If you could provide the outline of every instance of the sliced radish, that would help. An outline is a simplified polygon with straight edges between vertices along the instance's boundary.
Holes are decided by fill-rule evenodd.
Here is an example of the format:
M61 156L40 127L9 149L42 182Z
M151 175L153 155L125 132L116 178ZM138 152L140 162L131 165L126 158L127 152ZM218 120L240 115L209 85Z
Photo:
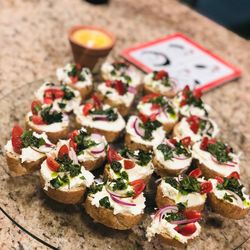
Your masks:
M134 127L135 132L138 136L143 137L145 135L145 131L140 127L140 123L141 124L138 118L136 118L133 124L133 129Z

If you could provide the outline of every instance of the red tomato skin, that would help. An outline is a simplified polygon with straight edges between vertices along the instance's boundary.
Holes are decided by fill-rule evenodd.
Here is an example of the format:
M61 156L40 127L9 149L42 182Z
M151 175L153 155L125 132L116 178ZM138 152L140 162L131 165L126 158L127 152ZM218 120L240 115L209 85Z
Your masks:
M56 160L51 157L48 157L46 161L47 165L48 165L49 169L55 172L58 171L59 167L60 169L60 165L57 161L56 163Z
M63 158L64 156L69 154L69 150L67 145L62 145L58 152L58 156L59 158Z
M164 78L164 77L168 77L168 73L166 71L162 70L161 70L158 72L157 73L155 77L155 80L160 80Z
M43 120L41 116L37 115L33 115L32 118L31 117L33 123L37 125L42 125L46 124Z
M191 138L189 136L187 137L186 137L182 139L181 140L181 141L183 145L183 146L188 147L189 146L191 142Z
M161 95L154 93L153 94L149 94L142 97L141 101L144 103L146 103L150 101L150 100L155 98Z
M236 172L232 172L229 176L226 177L229 179L233 178L240 179L240 177L239 173L235 171Z
M93 108L93 104L91 103L86 103L83 108L83 115L86 116L88 115L90 110Z
M108 148L107 157L110 164L112 161L118 161L122 159L122 157L118 154L116 150L111 147Z
M133 186L134 191L135 193L133 197L134 198L138 197L142 192L145 189L146 185L144 181L145 180L139 179L137 180L135 180L129 183L132 187Z
M207 150L208 142L209 141L208 137L204 137L201 142L200 147L200 149L206 151Z
M21 153L21 149L22 145L21 137L23 133L23 129L18 125L15 125L12 130L12 137L11 139L14 152L15 152L19 154Z
M224 179L222 177L218 176L216 176L215 179L216 179L218 183L222 184L224 181Z
M193 210L186 210L185 209L184 214L187 219L200 219L201 217L201 213L199 211Z
M131 169L135 167L135 163L133 161L129 160L124 160L124 168L127 169Z
M40 111L42 103L38 100L34 100L31 104L31 110L33 115L37 115L38 114L38 110L36 109L39 109Z
M73 85L74 84L78 82L78 77L76 76L72 77L74 76L71 76L70 79Z
M200 193L203 194L211 192L213 188L212 183L209 181L205 181L200 184L201 188L201 189Z
M74 142L75 141L71 138L69 142L69 146L73 148L74 151L78 150L77 149L77 144L78 143Z
M189 236L193 234L196 230L196 227L194 223L188 223L190 224L176 226L174 229L179 233L185 236Z
M202 171L198 168L197 168L193 170L189 173L189 176L191 176L195 178L199 178L202 174Z
M69 135L69 138L72 139L73 139L79 134L78 130L76 130L72 131Z

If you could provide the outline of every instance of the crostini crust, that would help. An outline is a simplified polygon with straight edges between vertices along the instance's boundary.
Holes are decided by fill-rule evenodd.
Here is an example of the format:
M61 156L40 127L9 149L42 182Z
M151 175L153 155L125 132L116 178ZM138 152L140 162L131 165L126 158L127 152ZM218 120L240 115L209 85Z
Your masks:
M127 133L126 133L125 137L125 141L124 142L127 147L131 150L137 150L139 149L145 151L151 151L153 148L154 147L150 145L146 145L139 143L135 142L131 139L131 135Z
M176 93L174 90L164 91L166 92L161 92L157 90L152 87L148 86L149 85L144 84L144 92L145 96L147 94L156 94L154 93L166 96L167 98L171 98L171 99L175 97Z
M92 85L88 85L84 87L80 87L74 84L66 84L68 85L72 88L79 91L81 96L82 100L87 99L85 98L89 97L93 90L93 85L91 84Z
M91 198L89 195L85 201L84 206L86 211L95 221L104 225L111 228L119 230L127 230L140 223L143 217L143 214L135 215L130 214L126 213L122 214L118 214L114 215L112 210L103 207L99 207L99 208L91 204Z
M82 166L84 166L86 170L92 171L102 166L105 160L105 157L101 156L103 157L100 157L95 160L90 160L79 162Z

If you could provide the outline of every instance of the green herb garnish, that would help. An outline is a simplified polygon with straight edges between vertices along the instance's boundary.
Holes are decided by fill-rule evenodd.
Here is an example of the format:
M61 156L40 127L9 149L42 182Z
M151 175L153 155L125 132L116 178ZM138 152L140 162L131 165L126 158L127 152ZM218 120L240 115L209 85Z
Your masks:
M110 107L111 108L105 109L107 110L98 109L94 110L90 110L90 114L95 115L105 115L108 121L114 121L118 119L118 114L114 112L114 109ZM94 122L96 120L94 116L93 118Z
M69 183L69 179L67 175L65 175L62 177L58 176L55 178L51 180L50 179L50 184L56 189L60 188L61 186L68 185Z
M88 133L83 130L80 130L79 136L78 134L75 138L76 139L74 139L77 144L77 153L79 154L83 153L84 150L92 147L98 145L98 143L97 143L89 138L89 137Z
M59 168L58 172L69 172L70 177L74 177L79 175L81 172L81 166L73 163L73 161L66 155L65 155L61 158L56 158L56 161L60 164L60 168Z
M93 183L90 187L89 189L89 193L96 194L98 192L102 191L104 183L103 185L103 183L101 184Z
M108 196L107 196L103 197L103 198L99 200L99 204L103 207L108 208L112 207L111 206Z
M63 114L60 112L53 110L55 111L51 111L52 107L52 105L47 107L46 107L41 110L41 116L43 120L44 121L48 124L50 124L58 122L62 122Z
M45 140L42 138L38 138L33 135L33 131L29 130L30 131L25 131L22 135L21 137L22 145L24 148L31 146L36 147L34 148L39 148L41 146L45 144Z
M119 173L122 168L122 164L120 162L116 161L112 161L110 165L111 169L116 173Z
M150 140L154 139L152 137L152 132L161 126L161 123L155 120L155 121L148 120L146 123L141 123L139 126L144 129L145 132L143 138L145 140Z
M207 151L213 155L219 162L224 163L232 160L232 156L231 158L229 155L228 147L223 143L218 141L216 143L212 144L208 144L208 146Z
M62 89L64 93L63 99L66 100L70 100L75 97L75 95L73 91L69 89L65 84Z

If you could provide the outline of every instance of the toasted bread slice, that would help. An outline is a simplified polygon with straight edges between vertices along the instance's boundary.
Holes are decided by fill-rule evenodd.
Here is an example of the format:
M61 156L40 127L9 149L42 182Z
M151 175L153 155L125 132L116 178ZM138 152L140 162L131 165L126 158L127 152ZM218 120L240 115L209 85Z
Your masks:
M16 155L10 152L6 152L6 158L7 164L11 173L17 176L19 176L31 173L39 169L43 161L45 160L46 156L42 157L36 161L28 162L21 163L20 158Z
M171 176L177 176L184 170L182 169L169 169L167 168L158 161L154 155L153 159L153 163L155 170L156 173L162 177Z
M66 139L68 136L69 131L69 127L65 127L64 129L59 131L53 132L45 132L48 137L48 138L53 144L57 143L59 139ZM37 125L36 125L28 119L28 115L27 117L26 115L25 124L27 130L30 129L38 133L41 133L45 131L41 131Z
M128 115L130 111L131 107L133 103L132 102L130 106L126 106L126 105L122 103L118 103L109 98L105 96L99 91L97 91L96 94L101 101L105 104L107 104L111 106L112 107L113 107L117 108L118 112L124 117Z
M166 233L160 233L159 235L158 233L156 237L160 240L159 241L165 245L171 246L182 249L185 249L186 247L190 242L190 241L194 241L192 240L187 240L189 241L185 244L181 242L176 239L172 238Z
M95 221L104 225L111 228L119 230L127 230L140 223L143 217L143 214L135 215L130 214L126 213L122 214L118 214L114 215L112 210L102 207L97 207L91 204L91 198L89 195L85 201L84 206L86 211Z
M156 199L156 203L158 208L164 207L168 205L176 205L175 201L165 196L164 195L162 189L159 184L159 186L157 188ZM202 205L187 207L186 210L191 210L202 211L204 208L204 204L200 204Z
M149 86L145 84L144 85L144 94L154 94L154 93L163 95L169 98L174 98L176 94L177 93L173 90L172 90L165 92L160 92L160 91Z
M86 190L86 187L84 186L73 188L67 191L63 191L58 189L55 189L48 187L48 191L44 189L45 185L45 181L41 174L40 175L40 182L44 192L52 199L58 202L65 204L76 204L81 202L83 198L84 194Z
M131 139L131 135L127 133L126 132L125 138L125 142L124 142L127 147L131 150L137 150L139 149L145 151L151 151L153 148L154 147L150 145L146 145L139 143L136 142Z
M68 85L72 88L79 91L82 99L83 100L89 97L93 90L93 85L88 85L84 87L80 87L74 84L66 84Z
M208 200L210 205L214 212L215 212L227 218L234 219L238 220L244 218L248 212L249 212L250 208L242 208L240 207L218 198L217 199L216 195L212 192L208 194Z
M179 128L180 126L180 122L176 124L173 129L172 136L173 137L182 138L183 137Z
M207 167L203 164L198 163L198 167L201 169L202 173L202 174L206 179L215 178L217 176L224 177L224 176L217 172ZM229 172L228 176L230 174Z
M105 157L101 156L103 157L100 157L95 160L89 160L81 162L79 163L84 166L86 170L92 171L102 166L105 161Z
M107 142L111 143L109 142L114 142L116 140L121 136L122 132L123 131L112 131L100 129L92 127L87 126L83 126L77 119L76 117L76 127L80 129L81 128L83 127L86 128L87 132L90 133L97 133L103 135L107 141Z

